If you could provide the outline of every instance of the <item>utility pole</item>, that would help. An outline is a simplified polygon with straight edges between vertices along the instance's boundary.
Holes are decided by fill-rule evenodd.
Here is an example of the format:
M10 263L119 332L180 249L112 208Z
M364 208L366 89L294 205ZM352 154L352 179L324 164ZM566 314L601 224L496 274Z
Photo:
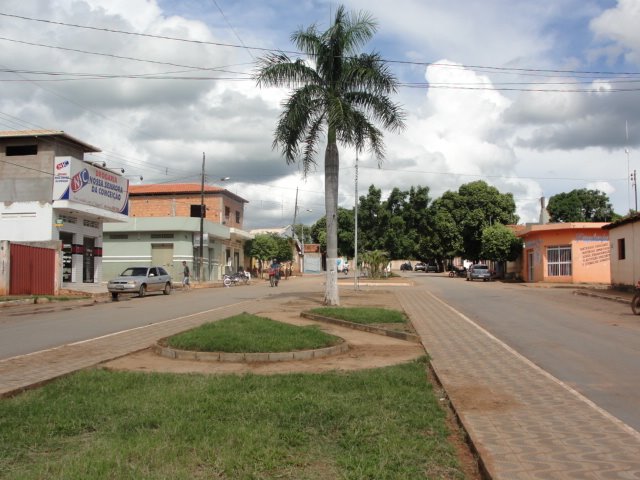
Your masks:
M204 256L203 252L204 244L203 240L204 230L204 187L205 165L205 153L203 152L202 162L201 183L201 193L200 216L200 227L199 250L198 273L198 278L201 283L203 280L203 274Z

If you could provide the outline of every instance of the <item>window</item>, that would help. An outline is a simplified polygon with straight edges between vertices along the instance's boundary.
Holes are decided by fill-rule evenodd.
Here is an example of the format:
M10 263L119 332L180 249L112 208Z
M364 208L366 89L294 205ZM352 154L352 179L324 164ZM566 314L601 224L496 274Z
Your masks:
M547 261L548 275L549 277L564 276L568 276L572 275L572 271L571 246L552 246L547 248Z
M618 252L618 260L624 260L626 257L625 240L626 239L622 238L617 240Z
M237 211L235 213L236 220L235 220L237 224L240 224L240 213L241 212Z
M37 145L16 145L14 146L6 146L5 152L6 156L20 156L33 155L37 155L38 151Z
M230 207L225 206L225 212L224 217L225 215L225 221L229 221L230 219Z
M153 239L170 239L174 238L174 234L172 233L153 233L149 236Z
M110 234L109 237L110 239L115 240L123 240L128 239L128 234Z

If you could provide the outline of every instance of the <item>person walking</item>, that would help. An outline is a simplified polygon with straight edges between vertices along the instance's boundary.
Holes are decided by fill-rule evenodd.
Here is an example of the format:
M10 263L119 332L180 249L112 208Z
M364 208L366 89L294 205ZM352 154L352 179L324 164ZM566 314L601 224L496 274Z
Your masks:
M183 269L183 277L182 284L183 288L190 289L190 271L186 261L182 261Z

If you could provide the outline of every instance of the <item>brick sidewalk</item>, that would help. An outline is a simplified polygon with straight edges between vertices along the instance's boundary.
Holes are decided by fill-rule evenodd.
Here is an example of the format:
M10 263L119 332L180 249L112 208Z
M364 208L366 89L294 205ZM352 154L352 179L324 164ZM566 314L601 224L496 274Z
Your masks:
M413 323L432 361L433 367L474 446L480 455L483 466L492 479L514 480L537 479L640 479L640 434L613 417L527 360L471 321L423 289L398 290L397 296Z

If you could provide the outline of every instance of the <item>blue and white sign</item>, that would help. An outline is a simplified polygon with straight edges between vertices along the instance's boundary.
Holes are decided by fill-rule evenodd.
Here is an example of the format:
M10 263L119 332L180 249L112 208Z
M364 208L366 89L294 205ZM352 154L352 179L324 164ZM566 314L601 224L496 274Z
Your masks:
M56 157L54 169L53 200L67 200L89 205L113 212L128 215L128 179L107 170L103 170L81 160L71 157Z

